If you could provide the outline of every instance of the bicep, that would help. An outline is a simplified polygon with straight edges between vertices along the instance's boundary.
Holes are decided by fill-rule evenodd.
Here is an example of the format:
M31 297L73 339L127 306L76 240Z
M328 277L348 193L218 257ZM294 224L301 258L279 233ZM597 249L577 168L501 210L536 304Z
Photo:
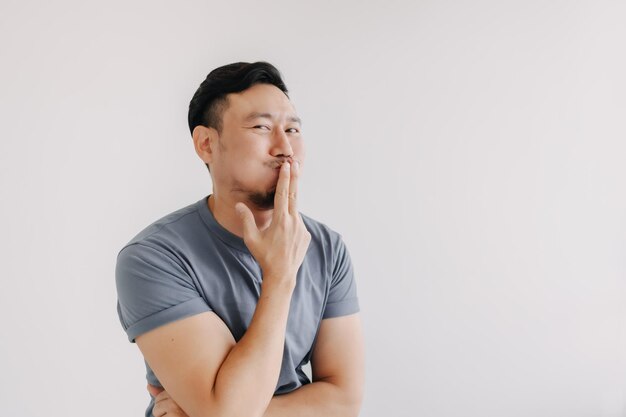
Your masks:
M225 323L214 313L209 311L178 320L156 328L137 337L136 342L147 362L165 389L187 414L191 416L206 414L213 403L213 387L219 368L236 342Z
M360 398L362 394L364 379L364 344L359 313L322 320L318 336L312 353L311 364L313 381L326 380L345 388L350 395Z

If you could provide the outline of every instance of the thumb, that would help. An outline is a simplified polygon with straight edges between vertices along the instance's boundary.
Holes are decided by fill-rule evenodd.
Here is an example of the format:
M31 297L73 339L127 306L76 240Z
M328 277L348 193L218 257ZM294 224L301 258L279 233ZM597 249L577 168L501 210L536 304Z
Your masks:
M242 202L235 203L235 208L243 224L243 230L244 238L253 238L257 236L258 231L254 217L250 209Z

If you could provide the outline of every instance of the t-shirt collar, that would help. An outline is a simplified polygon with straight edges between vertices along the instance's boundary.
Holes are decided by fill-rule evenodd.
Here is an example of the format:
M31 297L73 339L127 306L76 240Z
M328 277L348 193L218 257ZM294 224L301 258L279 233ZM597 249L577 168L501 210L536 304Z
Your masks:
M244 240L231 232L218 223L208 205L208 200L209 196L204 197L196 203L199 212L204 222L215 235L226 244L240 251L250 254L249 250L245 244Z

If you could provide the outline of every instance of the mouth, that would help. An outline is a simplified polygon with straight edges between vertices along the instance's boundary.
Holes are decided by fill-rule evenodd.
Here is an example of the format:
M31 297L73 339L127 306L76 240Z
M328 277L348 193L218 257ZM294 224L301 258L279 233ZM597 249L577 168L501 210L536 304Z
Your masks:
M290 162L291 165L292 163L293 165L294 161L293 159L288 159L281 162L276 163L272 169L279 170L285 162Z

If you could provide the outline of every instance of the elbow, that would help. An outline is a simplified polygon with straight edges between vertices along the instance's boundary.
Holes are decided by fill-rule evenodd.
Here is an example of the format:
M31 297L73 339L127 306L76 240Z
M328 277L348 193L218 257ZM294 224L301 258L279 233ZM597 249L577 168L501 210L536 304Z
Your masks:
M250 413L249 411L237 410L226 411L220 410L219 411L214 409L209 411L194 415L189 415L189 417L262 417L263 413L259 414L255 413Z
M257 406L255 406L249 402L239 400L227 403L212 403L213 407L204 407L200 413L192 416L190 413L189 417L263 417L266 407L261 409Z
M363 400L363 388L361 384L355 384L351 385L345 384L336 384L337 390L337 396L335 402L337 411L334 415L345 417L358 417L360 412Z
M359 393L354 393L349 395L345 406L345 416L352 417L358 417L361 409L363 397L362 392L357 392Z
M252 417L250 416L257 417L262 417L262 414L253 414L241 412L231 412L233 411L225 412L214 410L210 410L212 411L203 412L199 414L193 415L189 415L189 417Z
M329 415L345 417L358 417L361 409L361 401L350 401L344 400L336 403L333 411L329 412Z
M352 379L348 384L344 385L344 394L348 405L347 406L348 410L347 411L349 416L357 417L359 415L362 405L364 397L364 391L365 381L363 377Z

